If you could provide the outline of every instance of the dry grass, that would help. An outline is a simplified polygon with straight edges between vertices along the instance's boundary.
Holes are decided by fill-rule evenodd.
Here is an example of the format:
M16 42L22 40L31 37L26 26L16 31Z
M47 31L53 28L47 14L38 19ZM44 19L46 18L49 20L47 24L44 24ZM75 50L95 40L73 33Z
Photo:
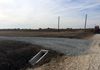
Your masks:
M26 68L31 66L28 62L30 59L40 51L40 49L45 49L43 48L42 47L37 45L33 45L28 43L18 41L6 40L1 40L0 43L0 70L17 70L22 69L20 70L25 70ZM62 56L62 54L58 54L57 52L51 50L50 52L49 50L49 53L44 60L43 60L37 64L36 63L35 68L40 66L44 64L49 62L50 60L51 62L51 59L58 56L58 55L61 56Z
M38 49L36 45L32 45L24 42L14 41L6 40L2 40L4 41L0 41L0 70L17 70L26 66L28 62L28 60L34 56L40 49L38 46Z
M87 36L93 35L93 32L89 31L88 32L84 32L84 30L80 30L76 31L61 31L59 32L55 31L57 32L49 31L51 32L47 31L0 31L0 36L10 36L13 37L11 36L24 37L56 37L69 38L83 38Z

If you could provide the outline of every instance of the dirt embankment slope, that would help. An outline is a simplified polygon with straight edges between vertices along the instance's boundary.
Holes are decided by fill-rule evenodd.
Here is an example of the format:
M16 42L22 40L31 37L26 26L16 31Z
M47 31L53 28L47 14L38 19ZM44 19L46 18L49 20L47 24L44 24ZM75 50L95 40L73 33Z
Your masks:
M38 49L36 45L32 45L27 43L18 41L6 40L0 40L0 70L19 70L21 68L25 68L23 67L27 66L28 62L28 60L32 58L39 50L39 47Z

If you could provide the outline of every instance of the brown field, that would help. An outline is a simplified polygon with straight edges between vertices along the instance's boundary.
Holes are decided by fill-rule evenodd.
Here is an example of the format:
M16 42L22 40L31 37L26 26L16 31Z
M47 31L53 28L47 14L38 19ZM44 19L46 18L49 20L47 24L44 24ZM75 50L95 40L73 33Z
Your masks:
M74 30L60 30L59 32L56 30L0 30L0 36L9 36L14 37L12 36L19 37L56 37L69 38L82 38L87 37L93 34L93 29L86 30L86 32L83 31L85 30L76 29L78 30L74 29L76 30L72 29Z

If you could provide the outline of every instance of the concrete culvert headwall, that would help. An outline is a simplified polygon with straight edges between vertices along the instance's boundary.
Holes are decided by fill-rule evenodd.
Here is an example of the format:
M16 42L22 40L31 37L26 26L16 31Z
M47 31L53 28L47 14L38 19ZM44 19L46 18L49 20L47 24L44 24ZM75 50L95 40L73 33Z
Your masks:
M48 50L40 50L34 57L29 60L29 63L34 66L36 64L42 60L43 60L44 57L48 54Z

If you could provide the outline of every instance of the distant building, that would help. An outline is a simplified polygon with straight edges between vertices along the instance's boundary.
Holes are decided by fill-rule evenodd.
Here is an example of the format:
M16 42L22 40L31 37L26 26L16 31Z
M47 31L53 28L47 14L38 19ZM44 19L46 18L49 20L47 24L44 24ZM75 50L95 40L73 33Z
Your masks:
M96 26L95 27L95 33L100 33L100 29L98 25Z

